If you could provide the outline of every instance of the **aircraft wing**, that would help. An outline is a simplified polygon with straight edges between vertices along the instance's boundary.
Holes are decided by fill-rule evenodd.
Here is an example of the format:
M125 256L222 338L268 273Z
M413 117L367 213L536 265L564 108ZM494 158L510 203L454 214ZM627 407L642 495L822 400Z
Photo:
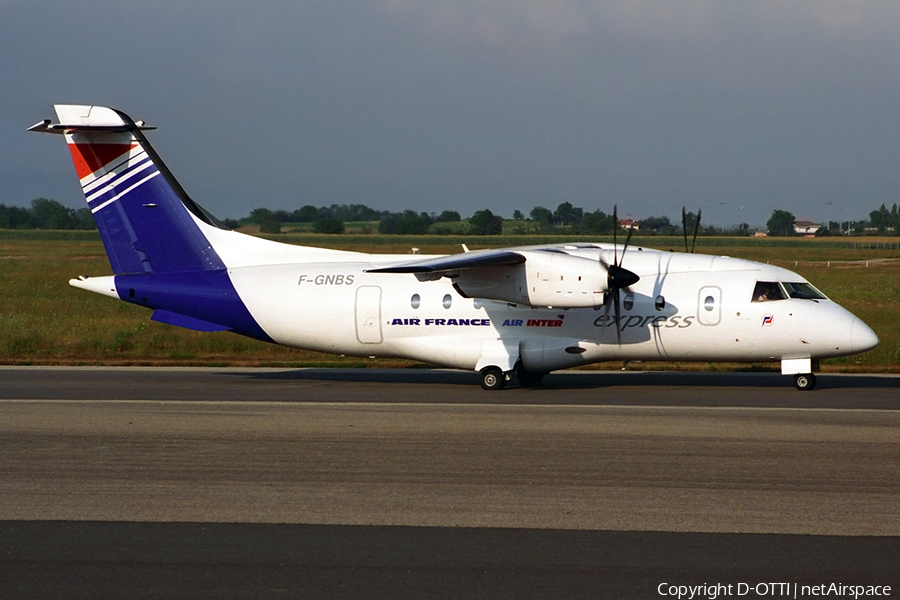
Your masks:
M392 273L413 274L421 281L433 281L446 277L450 278L456 291L465 298L478 298L532 306L575 307L594 307L602 305L610 285L609 268L595 259L573 255L554 247L533 247L529 248L476 251L441 257L419 259L390 266L367 269L368 273ZM630 285L640 278L632 273L634 280L619 287Z
M482 267L509 266L521 264L526 261L526 257L520 253L508 250L485 250L469 252L437 258L433 258L410 262L398 265L367 270L367 272L374 273L435 273Z

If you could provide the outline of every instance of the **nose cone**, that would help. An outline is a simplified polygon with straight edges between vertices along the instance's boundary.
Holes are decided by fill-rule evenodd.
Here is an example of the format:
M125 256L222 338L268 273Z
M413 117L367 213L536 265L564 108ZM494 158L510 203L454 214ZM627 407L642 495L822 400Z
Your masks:
M863 322L859 319L854 317L851 326L851 348L854 353L864 352L873 348L879 343L877 335Z
M641 278L635 273L616 265L610 265L607 267L608 279L608 288L619 288L628 287L638 282Z

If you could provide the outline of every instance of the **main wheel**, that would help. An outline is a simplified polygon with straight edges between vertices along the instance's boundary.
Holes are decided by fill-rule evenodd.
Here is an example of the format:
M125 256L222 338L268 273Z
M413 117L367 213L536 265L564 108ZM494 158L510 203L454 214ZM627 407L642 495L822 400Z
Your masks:
M529 371L519 367L516 372L516 377L520 387L539 387L544 376L544 373Z
M481 387L486 390L499 390L505 387L506 380L502 370L498 367L493 366L484 368L481 372Z
M816 376L812 373L807 374L797 374L794 378L794 384L797 389L803 391L810 390L814 388L816 384Z

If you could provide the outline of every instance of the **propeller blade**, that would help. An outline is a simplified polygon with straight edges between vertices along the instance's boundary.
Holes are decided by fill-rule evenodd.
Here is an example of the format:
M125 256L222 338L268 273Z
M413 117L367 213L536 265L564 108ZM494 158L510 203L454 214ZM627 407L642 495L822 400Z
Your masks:
M611 304L614 311L617 341L620 346L622 342L621 319L621 289L626 288L638 282L640 278L637 274L621 266L628 248L634 229L630 227L627 235L622 254L618 255L618 245L617 234L619 226L618 220L617 205L614 205L613 214L614 259L613 264L608 264L601 254L598 258L599 263L607 272L607 292L604 298L605 310L608 316Z
M607 324L610 314L610 308L614 303L614 294L612 290L609 290L604 296L604 314L606 318ZM601 336L603 336L608 327L601 328Z
M604 259L602 253L598 256L598 260L600 265L603 269L607 271L607 276L608 282L609 284L609 266L610 266Z
M615 324L617 335L617 341L619 346L621 346L621 319L620 298L620 294L619 289L620 288L616 287L614 293L614 298Z
M682 216L683 232L685 252L686 254L688 251L688 242L687 223L687 219L685 207L683 205L682 212Z
M617 241L618 220L617 217L617 205L614 205L613 220L614 249L614 264L618 266Z
M623 248L623 252L620 260L617 266L621 266L622 262L624 261L624 257L631 239L634 229L633 227L630 227L627 235L625 244Z
M694 230L693 239L691 247L691 253L694 253L694 250L696 242L697 235L698 233L702 210L698 208L698 212Z

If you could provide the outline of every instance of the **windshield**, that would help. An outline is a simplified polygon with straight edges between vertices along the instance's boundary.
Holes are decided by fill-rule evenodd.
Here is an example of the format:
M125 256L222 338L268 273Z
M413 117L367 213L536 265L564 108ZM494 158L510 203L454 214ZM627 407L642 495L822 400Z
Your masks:
M753 293L752 302L764 302L782 300L786 298L778 282L772 282L760 281L756 283Z
M804 282L798 282L794 283L790 282L783 282L784 287L790 298L807 299L811 299L818 300L827 298L811 284Z

